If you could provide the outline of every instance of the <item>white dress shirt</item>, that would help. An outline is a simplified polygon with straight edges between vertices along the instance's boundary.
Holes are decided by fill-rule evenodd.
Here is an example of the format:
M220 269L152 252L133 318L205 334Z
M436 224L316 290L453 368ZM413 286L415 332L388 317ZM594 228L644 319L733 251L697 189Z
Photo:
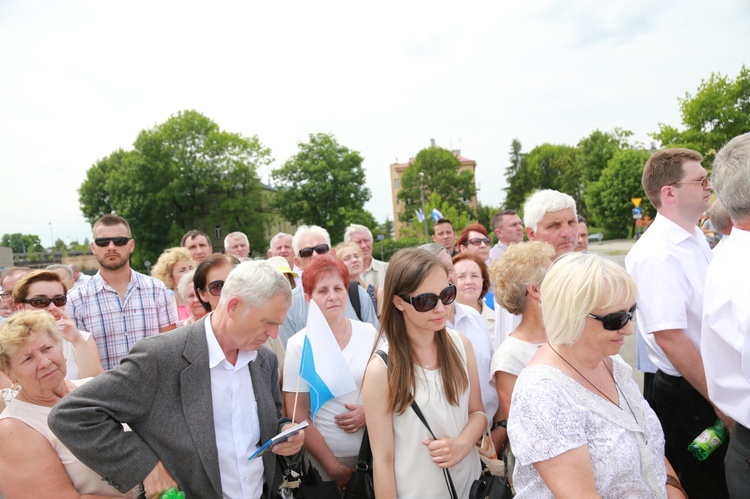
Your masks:
M497 391L488 378L491 360L494 352L486 322L476 310L469 306L454 302L455 314L453 323L447 323L449 327L463 334L471 342L476 360L482 399L488 421L492 420L499 406Z
M248 364L257 357L257 351L247 352L240 350L234 366L227 359L213 332L211 321L212 313L205 319L205 327L208 346L214 423L223 497L227 499L241 498L256 499L261 497L264 483L264 468L262 459L247 460L249 456L260 446L260 428L257 407Z
M731 233L731 239L725 242L722 250L708 267L706 278L701 349L710 399L723 412L747 428L750 427L750 267L748 263L750 256L750 232L734 227Z
M700 351L700 344L705 274L713 255L701 230L696 225L692 234L658 213L652 224L636 243L625 258L626 267L638 286L639 293L637 313L638 323L638 332L644 339L649 357L660 370L669 375L681 376L655 341L654 332L665 330L681 329L697 350Z

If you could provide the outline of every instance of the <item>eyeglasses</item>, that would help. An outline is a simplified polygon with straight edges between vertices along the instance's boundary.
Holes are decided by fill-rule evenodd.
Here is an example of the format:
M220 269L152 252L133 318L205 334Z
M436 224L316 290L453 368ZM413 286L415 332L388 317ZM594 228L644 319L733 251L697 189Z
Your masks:
M596 320L601 321L604 329L610 331L616 331L622 329L633 317L637 304L634 304L628 312L617 312L608 314L604 316L599 316L592 314L588 314L588 316Z
M316 246L312 247L303 248L299 250L299 258L308 258L312 256L313 252L317 253L319 255L327 253L331 248L326 244L321 244Z
M457 292L456 286L452 285L448 285L439 295L432 293L425 293L410 297L404 295L400 296L403 300L411 304L417 312L426 312L434 309L440 300L445 305L449 305L455 301Z
M468 243L475 246L479 246L483 243L488 246L491 242L489 238L472 238L467 240Z
M95 244L100 247L105 247L109 246L110 242L114 243L114 245L119 247L127 244L131 239L130 237L103 237L99 238L95 238L94 241Z
M2 291L4 292L0 292L0 301L2 301L9 300L11 297L13 292L11 291Z
M674 182L669 185L690 184L699 184L703 187L701 188L705 188L709 185L710 180L707 176L695 181L686 181Z
M22 300L21 299L22 303L30 304L32 307L41 309L46 308L52 303L59 308L65 306L67 302L67 295L58 295L52 298L44 296L35 297L28 299Z
M206 286L206 290L213 296L220 296L222 290L225 283L225 280L216 280L211 282Z

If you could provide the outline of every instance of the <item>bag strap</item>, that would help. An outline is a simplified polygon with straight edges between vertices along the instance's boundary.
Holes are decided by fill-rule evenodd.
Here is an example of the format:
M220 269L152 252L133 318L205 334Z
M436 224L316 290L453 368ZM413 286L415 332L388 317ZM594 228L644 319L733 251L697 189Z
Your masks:
M438 439L437 438L432 431L415 399L411 405L412 409L434 439ZM451 495L452 499L459 499L449 471L447 468L442 468L445 481ZM387 366L388 360L388 356L383 350L379 350L374 353L379 356Z
M368 471L372 463L372 456L368 432L366 426L365 429L360 447L356 469L360 471Z
M349 284L348 291L350 303L351 303L359 320L362 321L361 305L359 293L359 285L357 281L350 281Z

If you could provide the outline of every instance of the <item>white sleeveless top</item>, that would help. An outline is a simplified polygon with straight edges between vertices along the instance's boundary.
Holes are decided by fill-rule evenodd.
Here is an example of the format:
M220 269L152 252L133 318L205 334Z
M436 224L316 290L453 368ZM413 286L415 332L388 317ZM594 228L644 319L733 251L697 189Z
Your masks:
M432 438L426 428L410 407L401 415L393 414L394 450L394 462L397 496L402 499L418 498L425 499L450 497L441 469L433 462L428 449L421 441ZM439 437L457 438L468 423L469 415L469 389L460 394L458 407L451 405L443 394L441 370L431 370L417 369L417 387L415 399L435 435ZM481 470L479 456L475 446L464 459L449 470L459 498L467 498L473 481L480 477ZM447 328L448 335L457 347L466 371L466 353L462 342L457 332ZM387 344L383 349L387 352Z
M13 418L21 421L42 434L48 441L59 457L75 489L82 495L95 494L119 497L125 496L108 484L97 474L78 460L59 440L49 428L46 420L51 412L51 408L28 403L15 398L11 401L0 415L0 419ZM81 380L71 381L74 385L79 386L92 378Z

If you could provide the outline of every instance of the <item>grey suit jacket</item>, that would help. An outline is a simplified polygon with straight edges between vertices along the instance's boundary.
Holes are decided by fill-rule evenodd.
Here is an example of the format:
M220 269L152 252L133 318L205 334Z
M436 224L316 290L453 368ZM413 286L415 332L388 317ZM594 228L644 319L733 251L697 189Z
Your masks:
M55 406L49 417L49 426L65 445L85 464L104 477L106 481L124 493L141 482L160 460L189 498L222 498L222 491L214 426L208 353L204 324L202 320L172 332L145 339L135 345L117 368L102 374L69 394ZM255 360L249 364L259 414L261 443L278 433L281 404L278 375L278 364L273 352L262 346ZM274 454L268 453L263 457L265 481L270 492L281 480ZM133 432L124 432L120 423L127 423Z

